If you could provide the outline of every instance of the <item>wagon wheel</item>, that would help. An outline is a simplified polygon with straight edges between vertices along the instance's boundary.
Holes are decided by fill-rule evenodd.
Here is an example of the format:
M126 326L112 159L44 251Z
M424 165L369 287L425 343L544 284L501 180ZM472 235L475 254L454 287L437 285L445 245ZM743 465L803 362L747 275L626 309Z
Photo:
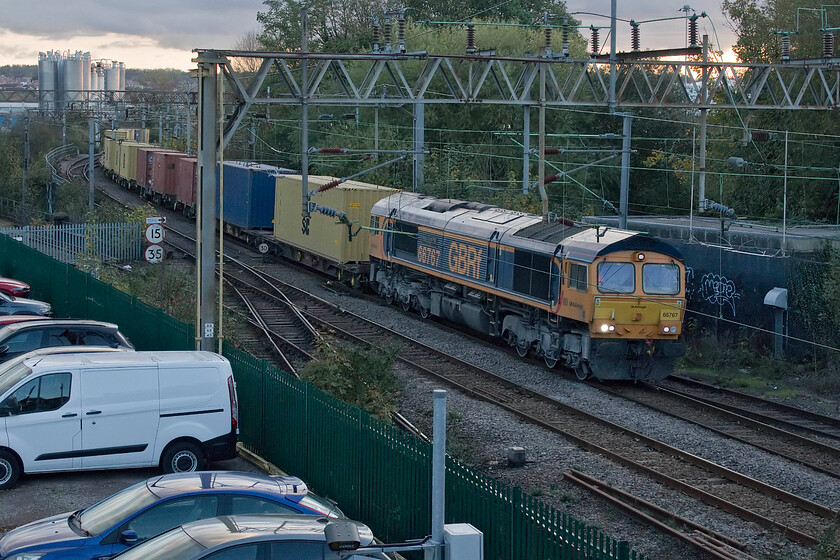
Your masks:
M523 341L519 341L515 346L517 354L520 358L524 358L528 353L530 349L530 344L528 344Z
M389 305L393 304L394 298L393 292L391 290L387 290L385 293L384 297L387 304Z
M407 296L405 300L401 301L401 306L403 310L403 311L408 312L410 311L412 305L411 304L411 296Z
M544 361L546 365L549 369L554 369L558 363L558 359L549 357L550 356L546 355L544 357Z
M575 369L575 374L578 380L583 381L587 380L591 375L591 369L588 364L584 363L585 362L580 362Z
M430 310L422 305L419 305L419 313L422 319L428 319L430 315Z

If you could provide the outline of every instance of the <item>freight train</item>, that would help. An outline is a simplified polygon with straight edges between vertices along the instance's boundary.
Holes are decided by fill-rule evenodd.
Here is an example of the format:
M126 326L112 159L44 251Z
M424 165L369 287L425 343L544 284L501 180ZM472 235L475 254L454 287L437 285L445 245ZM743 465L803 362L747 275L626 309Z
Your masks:
M566 220L545 221L542 217L479 203L437 198L352 181L318 192L336 183L333 178L309 176L312 208L326 211L312 214L308 234L301 231L301 177L292 171L256 164L226 161L224 191L226 231L285 258L293 259L354 285L369 287L390 304L394 303L425 318L438 316L508 343L523 358L531 352L552 368L560 364L574 371L579 379L626 380L661 380L671 373L674 360L685 351L680 338L685 308L685 266L678 250L645 234L604 227L585 227ZM195 158L155 149L131 139L106 139L104 167L109 177L161 204L192 214L196 199Z

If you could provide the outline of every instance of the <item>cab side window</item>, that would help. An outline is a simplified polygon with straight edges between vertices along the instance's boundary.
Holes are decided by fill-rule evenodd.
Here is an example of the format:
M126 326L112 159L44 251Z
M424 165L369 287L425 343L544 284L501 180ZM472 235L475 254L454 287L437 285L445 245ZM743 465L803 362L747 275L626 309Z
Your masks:
M27 414L37 412L44 412L60 409L69 399L70 395L71 373L56 373L42 376L27 382L4 400L0 405L0 410L8 412L13 415Z
M583 291L588 291L588 283L587 266L575 264L570 264L569 271L569 287L576 290Z

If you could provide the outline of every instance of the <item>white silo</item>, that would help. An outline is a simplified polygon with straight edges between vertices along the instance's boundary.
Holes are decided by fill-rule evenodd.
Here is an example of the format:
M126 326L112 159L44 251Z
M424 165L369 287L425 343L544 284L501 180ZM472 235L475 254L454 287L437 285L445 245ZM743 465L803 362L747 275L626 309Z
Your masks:
M117 96L113 92L119 91L120 84L119 67L117 62L112 62L110 66L104 69L105 84L106 98L115 97Z
M64 82L65 99L66 103L79 102L82 98L82 94L84 87L84 61L81 51L77 51L73 56L68 56L64 63L64 74L63 78Z
M124 61L119 63L120 79L120 86L119 88L121 92L125 92L126 88L125 69L125 65ZM124 98L124 93L120 94L120 99Z
M39 52L38 72L39 86L39 104L41 112L50 112L55 109L56 89L57 63L51 50L47 53Z
M83 99L89 99L89 93L92 88L90 84L91 80L91 63L90 65L91 56L90 52L85 52L82 57L83 63L83 85L82 89L84 93Z

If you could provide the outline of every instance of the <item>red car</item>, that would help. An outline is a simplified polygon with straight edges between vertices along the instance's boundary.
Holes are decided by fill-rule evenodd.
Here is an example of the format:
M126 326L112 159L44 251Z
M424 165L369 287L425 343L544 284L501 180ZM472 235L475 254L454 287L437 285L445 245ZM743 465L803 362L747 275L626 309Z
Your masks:
M30 287L27 283L10 278L6 278L0 277L0 291L12 296L27 298L30 292Z

